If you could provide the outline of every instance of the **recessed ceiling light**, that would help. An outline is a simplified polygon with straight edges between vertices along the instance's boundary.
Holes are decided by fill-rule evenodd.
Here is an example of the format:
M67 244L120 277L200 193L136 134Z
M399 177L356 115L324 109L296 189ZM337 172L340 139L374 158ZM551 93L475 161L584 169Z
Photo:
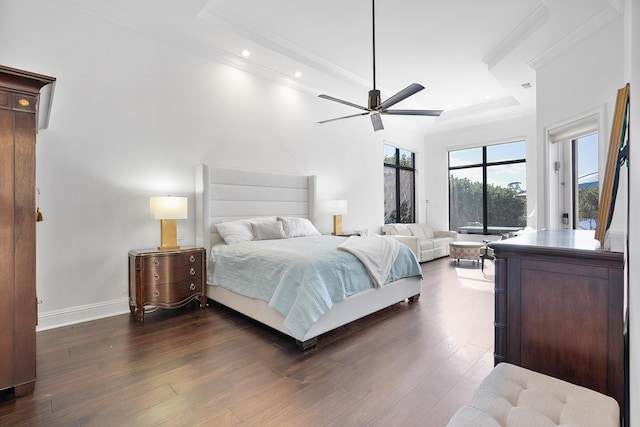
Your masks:
M298 71L297 70L294 74L294 75L296 78L300 78L302 75L302 73Z
M245 57L249 57L251 55L250 51L249 51L245 49L242 51L242 55Z
M490 99L491 97L491 95L487 94L485 95L485 99Z

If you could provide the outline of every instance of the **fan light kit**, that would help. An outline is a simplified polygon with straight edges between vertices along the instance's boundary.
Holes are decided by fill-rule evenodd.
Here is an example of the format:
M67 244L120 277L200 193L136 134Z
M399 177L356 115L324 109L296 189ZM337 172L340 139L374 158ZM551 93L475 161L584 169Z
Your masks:
M439 116L443 110L389 110L388 108L400 102L418 92L424 89L424 86L414 83L392 96L384 102L381 102L380 91L376 89L375 56L375 0L372 0L373 66L373 89L368 92L368 106L364 107L350 102L327 95L322 94L318 97L353 107L366 112L325 120L317 122L321 124L348 118L366 115L370 115L375 132L384 129L380 114L397 115L434 116Z

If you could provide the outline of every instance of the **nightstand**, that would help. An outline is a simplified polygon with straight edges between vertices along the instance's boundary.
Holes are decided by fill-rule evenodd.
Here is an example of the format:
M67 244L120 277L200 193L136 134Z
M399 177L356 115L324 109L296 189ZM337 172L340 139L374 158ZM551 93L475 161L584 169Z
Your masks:
M149 305L169 309L181 307L198 298L202 309L206 306L206 252L204 248L184 248L179 250L163 251L152 249L130 250L129 255L129 300L131 313L136 315L138 321L144 322L144 307Z
M340 234L334 234L332 233L331 235L343 237L359 236L361 235L360 231L345 231L347 232L343 232Z

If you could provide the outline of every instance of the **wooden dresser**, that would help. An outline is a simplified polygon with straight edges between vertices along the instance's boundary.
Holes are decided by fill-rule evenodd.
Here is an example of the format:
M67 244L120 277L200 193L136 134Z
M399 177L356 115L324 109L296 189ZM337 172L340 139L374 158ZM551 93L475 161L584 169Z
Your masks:
M39 120L47 120L43 116L40 95L41 88L56 82L53 78L7 67L0 65L0 305L0 390L13 388L17 397L32 392L35 386L36 370L36 340L37 308L36 285L36 228L35 179L36 131ZM48 111L48 99L46 105Z
M587 387L615 398L624 411L624 254L600 250L592 231L556 230L543 230L490 244L496 255L495 282L495 364L504 361Z

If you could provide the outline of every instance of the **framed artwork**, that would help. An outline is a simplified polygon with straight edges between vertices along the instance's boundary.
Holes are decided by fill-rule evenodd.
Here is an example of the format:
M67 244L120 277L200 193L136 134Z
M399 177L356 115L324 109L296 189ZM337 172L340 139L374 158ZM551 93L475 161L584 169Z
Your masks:
M616 104L613 120L604 179L603 180L598 213L598 220L595 232L595 238L600 241L601 249L604 245L605 235L610 226L614 210L618 187L620 171L621 167L628 162L628 148L629 92L630 86L628 82L623 88L619 89L617 93Z

